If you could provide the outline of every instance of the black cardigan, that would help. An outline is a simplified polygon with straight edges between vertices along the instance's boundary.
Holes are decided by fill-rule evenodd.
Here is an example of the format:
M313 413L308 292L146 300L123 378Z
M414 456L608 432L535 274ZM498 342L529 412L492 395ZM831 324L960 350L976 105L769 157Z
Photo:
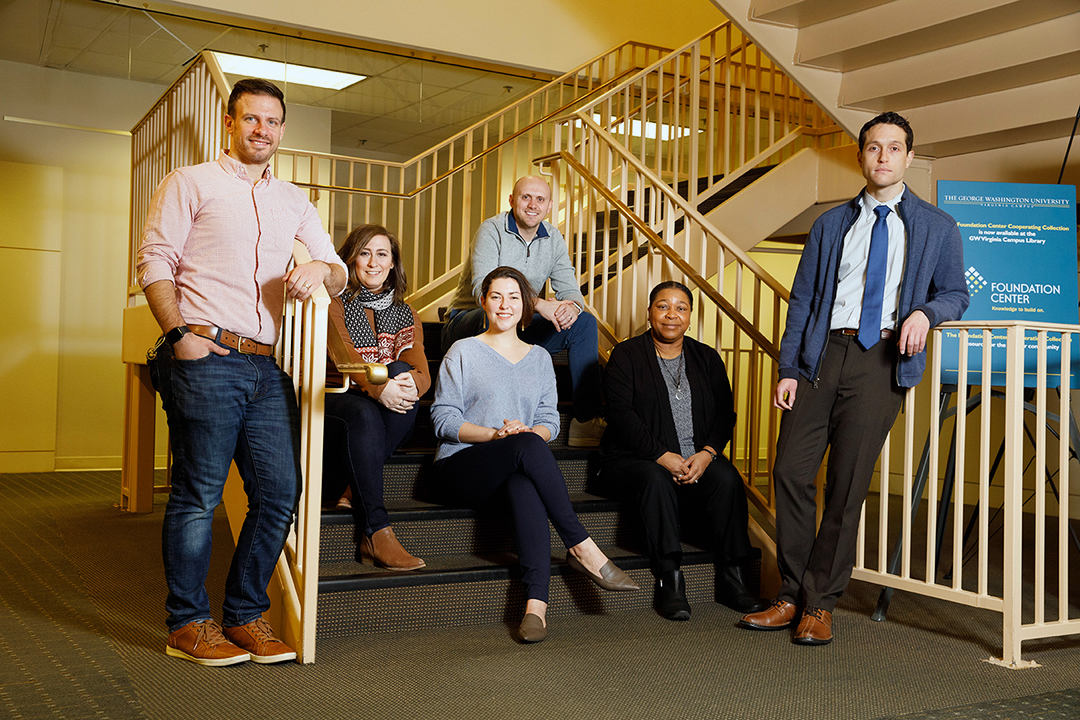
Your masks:
M682 455L665 382L660 369L651 335L648 330L643 334L620 343L613 350L604 372L603 387L608 425L600 446L600 453L603 461L633 457L655 461L667 451ZM731 439L736 418L731 390L724 363L715 349L684 336L685 371L692 393L693 440L696 452L707 444L720 454Z

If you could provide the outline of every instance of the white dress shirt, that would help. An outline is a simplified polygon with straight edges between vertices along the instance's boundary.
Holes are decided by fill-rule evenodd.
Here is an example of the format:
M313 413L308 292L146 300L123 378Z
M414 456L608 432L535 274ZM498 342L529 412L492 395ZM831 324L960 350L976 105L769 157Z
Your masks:
M879 205L884 204L891 210L886 219L889 235L888 257L881 318L881 329L897 329L898 323L897 311L900 286L903 274L906 252L906 230L895 208L906 191L906 185L903 191L887 203L879 203L864 191L859 198L862 211L845 237L838 275L838 283L831 318L830 329L859 329L872 229L877 219L874 209Z

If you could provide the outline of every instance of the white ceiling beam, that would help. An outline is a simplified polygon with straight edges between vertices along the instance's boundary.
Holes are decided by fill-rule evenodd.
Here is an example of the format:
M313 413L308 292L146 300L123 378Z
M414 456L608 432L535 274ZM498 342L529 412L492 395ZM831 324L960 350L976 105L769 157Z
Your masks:
M1073 13L1077 8L1077 0L903 0L896 0L875 7L808 27L799 32L795 57L798 64L841 71L850 71L948 47Z
M839 95L839 104L878 112L886 110L901 110L1024 86L1080 73L1080 11L1064 18L1029 26L930 52L844 73Z
M910 109L905 114L915 130L915 151L921 155L939 157L1066 136L1071 128L1080 95L1080 74L989 94Z
M760 22L766 22L800 28L815 24L880 5L883 0L755 0L751 5L751 18Z

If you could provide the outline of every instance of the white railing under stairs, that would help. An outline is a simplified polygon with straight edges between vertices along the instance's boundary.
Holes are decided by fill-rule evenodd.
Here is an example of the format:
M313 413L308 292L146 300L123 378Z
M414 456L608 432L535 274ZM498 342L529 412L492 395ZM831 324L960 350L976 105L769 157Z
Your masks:
M1070 583L1080 546L1070 525L1070 478L1079 440L1069 404L1073 376L1080 368L1071 358L1080 341L1080 327L1016 322L973 323L953 322L934 329L926 377L930 400L918 405L916 389L907 392L904 411L882 454L880 470L890 492L881 491L864 506L854 578L1002 614L1002 656L989 661L1017 669L1034 665L1021 659L1021 642L1080 633L1080 610L1070 606ZM959 382L947 387L941 382L943 369L955 372ZM991 372L991 352L1006 359L1005 367ZM940 435L951 428L955 450L952 455ZM951 334L957 349L943 352L942 335ZM916 464L916 453L926 452L924 462ZM927 506L923 517L916 511L921 502ZM954 399L950 410L942 400ZM945 520L951 504L951 523Z

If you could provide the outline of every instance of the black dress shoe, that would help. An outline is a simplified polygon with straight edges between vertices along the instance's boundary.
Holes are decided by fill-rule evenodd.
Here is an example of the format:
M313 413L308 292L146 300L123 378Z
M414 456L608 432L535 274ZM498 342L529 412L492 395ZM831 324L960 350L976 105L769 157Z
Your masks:
M685 578L681 570L659 571L657 578L657 600L661 614L667 619L677 621L685 621L690 619L691 609L685 597Z
M745 585L743 567L739 564L732 564L722 567L718 567L717 590L717 601L730 608L744 614L757 613L769 607L769 603L750 594Z

